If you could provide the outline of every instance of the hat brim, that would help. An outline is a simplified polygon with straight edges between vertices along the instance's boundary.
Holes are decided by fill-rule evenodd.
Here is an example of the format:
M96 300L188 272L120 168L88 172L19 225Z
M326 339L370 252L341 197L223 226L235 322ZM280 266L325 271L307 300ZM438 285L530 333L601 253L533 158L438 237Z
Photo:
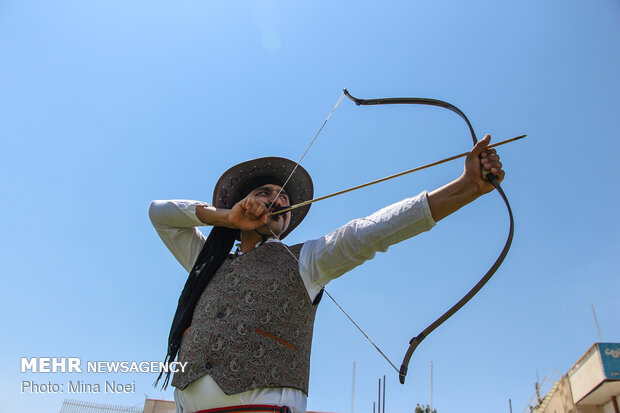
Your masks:
M215 187L213 195L213 205L218 208L225 208L230 209L241 199L238 199L242 191L246 190L248 185L257 178L272 177L284 182L288 181L285 186L291 205L313 199L313 184L310 176L306 170L295 162L285 158L275 157L265 157L244 162L229 168L220 178ZM310 209L310 205L298 208L291 211L291 219L288 227L278 238L283 239L302 222Z

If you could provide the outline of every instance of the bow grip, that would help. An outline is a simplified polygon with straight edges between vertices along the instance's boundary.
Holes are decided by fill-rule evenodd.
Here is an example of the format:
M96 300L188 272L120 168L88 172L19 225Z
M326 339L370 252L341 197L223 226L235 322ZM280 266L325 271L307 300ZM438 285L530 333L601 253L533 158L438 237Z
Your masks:
M497 182L497 176L491 172L484 169L485 168L481 166L481 168L482 174L481 172L482 178L483 180L491 182L495 187L495 185L494 181Z
M491 172L486 170L485 168L481 166L482 174L481 172L482 178L483 180L488 181L490 180L490 176L494 176Z

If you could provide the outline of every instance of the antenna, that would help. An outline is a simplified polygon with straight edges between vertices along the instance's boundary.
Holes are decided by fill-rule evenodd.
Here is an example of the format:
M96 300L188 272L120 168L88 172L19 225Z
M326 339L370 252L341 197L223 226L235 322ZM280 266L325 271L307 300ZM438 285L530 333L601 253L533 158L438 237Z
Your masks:
M602 342L603 340L601 333L594 306L592 299L590 302L592 310L595 323L600 341Z
M536 405L538 406L542 403L542 399L540 394L540 390L539 377L538 369L536 369L536 378L535 387L538 404Z

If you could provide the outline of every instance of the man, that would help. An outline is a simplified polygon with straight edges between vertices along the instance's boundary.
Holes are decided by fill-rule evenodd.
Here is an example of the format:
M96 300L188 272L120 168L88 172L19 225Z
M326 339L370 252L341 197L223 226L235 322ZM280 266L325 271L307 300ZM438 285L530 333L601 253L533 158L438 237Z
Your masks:
M173 381L178 412L218 411L237 412L256 411L305 412L308 390L310 351L315 310L326 284L396 243L430 229L440 220L494 188L482 176L482 170L494 173L501 182L505 174L495 149L487 149L491 137L487 134L466 157L464 173L452 182L429 193L427 191L382 209L366 218L354 220L326 236L289 247L280 242L303 220L309 208L299 208L279 215L268 215L273 209L298 203L313 198L313 186L309 175L303 168L284 158L260 158L234 166L224 173L216 185L212 205L188 200L152 201L149 210L151 221L165 244L190 274L181 296L170 333L167 361L177 360L188 363L184 372L175 374ZM207 239L196 227L209 224L214 227ZM240 241L234 254L229 254L236 239Z

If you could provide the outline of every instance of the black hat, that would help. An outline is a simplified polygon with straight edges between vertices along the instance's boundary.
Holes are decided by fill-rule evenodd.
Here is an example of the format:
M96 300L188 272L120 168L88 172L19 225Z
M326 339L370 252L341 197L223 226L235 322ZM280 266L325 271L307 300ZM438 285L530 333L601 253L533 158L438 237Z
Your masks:
M213 197L213 205L218 208L224 208L231 209L234 205L245 197L249 192L265 183L273 183L283 187L289 198L291 205L312 199L313 195L313 184L310 176L306 170L295 162L284 158L276 157L265 157L244 162L230 168L221 176L215 187ZM291 218L288 228L280 235L280 239L286 237L293 229L299 225L309 211L310 205L298 208L291 211Z

